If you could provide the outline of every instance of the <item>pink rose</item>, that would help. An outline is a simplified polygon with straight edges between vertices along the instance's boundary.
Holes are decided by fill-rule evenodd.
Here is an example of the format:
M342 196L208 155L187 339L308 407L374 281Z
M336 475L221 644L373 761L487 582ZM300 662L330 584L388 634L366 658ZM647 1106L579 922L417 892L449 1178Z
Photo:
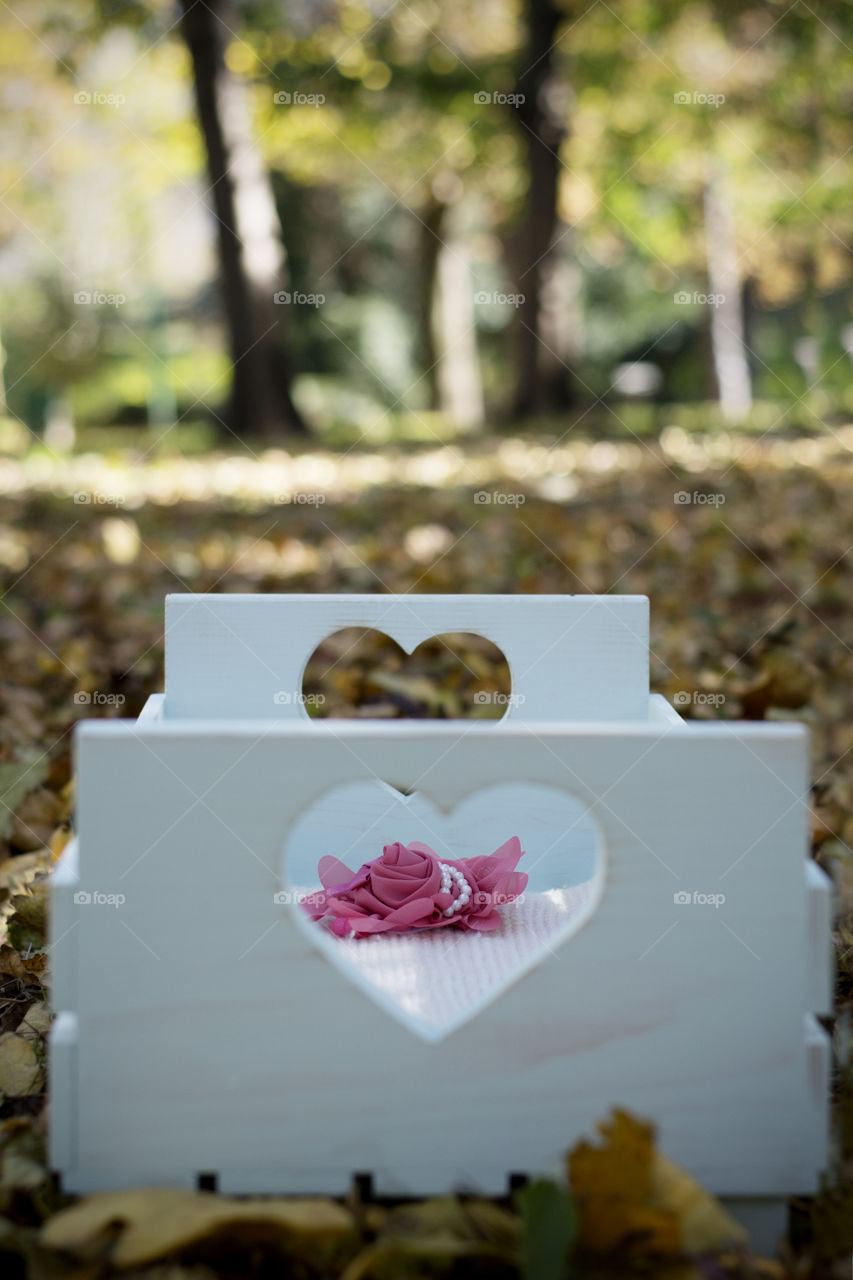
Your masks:
M525 890L528 876L514 869L522 854L519 838L513 836L492 855L452 861L442 861L428 845L416 841L407 846L398 842L384 846L382 857L362 865L355 874L337 859L326 855L319 861L319 875L325 889L304 899L300 905L313 920L331 919L331 930L340 936L452 926L485 932L497 929L501 923L497 905L513 902Z

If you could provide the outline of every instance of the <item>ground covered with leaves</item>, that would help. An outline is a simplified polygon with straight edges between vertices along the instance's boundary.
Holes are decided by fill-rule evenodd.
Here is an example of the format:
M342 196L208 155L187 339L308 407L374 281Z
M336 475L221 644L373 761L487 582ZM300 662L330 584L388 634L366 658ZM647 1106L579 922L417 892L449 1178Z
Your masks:
M853 997L853 593L853 425L814 435L753 437L672 428L657 438L592 441L572 432L382 449L170 453L139 437L107 452L58 456L41 447L0 457L0 1126L0 1257L13 1275L94 1277L112 1273L187 1280L219 1275L372 1276L523 1276L530 1280L573 1275L847 1276L853 1240L853 1068L850 1055ZM610 1118L597 1150L615 1149L619 1159L573 1153L564 1184L533 1184L513 1204L452 1199L415 1206L233 1201L207 1193L135 1193L74 1206L53 1187L45 1167L45 1036L50 1024L50 957L45 944L46 882L72 824L71 729L81 716L136 715L148 694L162 687L163 595L184 592L639 592L652 599L652 684L690 718L802 719L813 730L813 855L839 884L836 1050L834 1166L818 1199L794 1204L788 1258L773 1263L750 1259L724 1229L697 1235L674 1203L647 1125L618 1113ZM444 637L406 659L387 639L347 635L324 641L306 673L304 692L312 715L500 716L510 691L502 656L476 637ZM716 1207L694 1186L687 1198L718 1224Z

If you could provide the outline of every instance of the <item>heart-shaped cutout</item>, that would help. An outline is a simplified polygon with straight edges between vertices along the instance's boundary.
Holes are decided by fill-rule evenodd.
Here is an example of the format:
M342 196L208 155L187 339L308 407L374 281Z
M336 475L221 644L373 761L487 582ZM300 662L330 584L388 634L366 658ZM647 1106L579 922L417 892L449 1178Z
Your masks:
M558 950L595 913L604 885L604 851L601 833L586 807L573 795L550 786L523 782L490 786L472 793L449 813L443 813L420 791L407 796L382 781L359 782L333 788L299 816L284 847L282 874L285 903L314 945L353 983L410 1030L431 1043L440 1040L488 1006L522 976ZM381 855L384 844L424 842L442 859L461 859L493 853L513 835L519 836L524 853L517 869L528 872L528 886L521 898L500 908L501 928L490 934L451 928L339 938L308 917L297 902L321 887L317 867L320 856L331 853L353 871Z
M448 633L432 636L408 654L393 638L376 629L346 628L328 635L309 657L302 679L302 702L311 717L360 718L501 719L513 704L509 666L503 653L494 643L475 633Z

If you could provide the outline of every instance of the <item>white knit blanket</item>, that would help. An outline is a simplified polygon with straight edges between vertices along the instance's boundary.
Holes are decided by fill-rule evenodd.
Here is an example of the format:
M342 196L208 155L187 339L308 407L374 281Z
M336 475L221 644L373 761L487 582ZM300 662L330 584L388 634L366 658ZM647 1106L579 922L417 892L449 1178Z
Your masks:
M588 903L593 887L593 880L571 888L537 893L525 893L524 899L500 908L503 923L497 932L480 933L451 928L354 938L333 939L345 957L371 985L382 991L410 1015L438 1029L460 1021L535 957L540 957Z

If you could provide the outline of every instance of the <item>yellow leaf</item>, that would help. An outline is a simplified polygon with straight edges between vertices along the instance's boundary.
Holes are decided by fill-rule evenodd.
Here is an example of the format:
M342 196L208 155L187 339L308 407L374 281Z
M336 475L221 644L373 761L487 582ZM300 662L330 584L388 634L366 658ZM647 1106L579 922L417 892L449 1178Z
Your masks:
M628 1251L641 1256L707 1252L745 1239L745 1232L691 1176L656 1151L654 1125L615 1108L610 1119L598 1125L603 1141L599 1147L581 1141L568 1157L570 1184L580 1210L580 1248L593 1253Z
M729 1245L746 1242L748 1232L723 1209L719 1201L709 1193L683 1169L661 1154L656 1152L652 1177L652 1199L658 1207L674 1214L679 1224L682 1248L691 1255L718 1250Z
M66 846L72 837L72 833L70 825L67 821L63 821L55 830L50 840L49 846L52 859L54 862L58 861L64 851Z

